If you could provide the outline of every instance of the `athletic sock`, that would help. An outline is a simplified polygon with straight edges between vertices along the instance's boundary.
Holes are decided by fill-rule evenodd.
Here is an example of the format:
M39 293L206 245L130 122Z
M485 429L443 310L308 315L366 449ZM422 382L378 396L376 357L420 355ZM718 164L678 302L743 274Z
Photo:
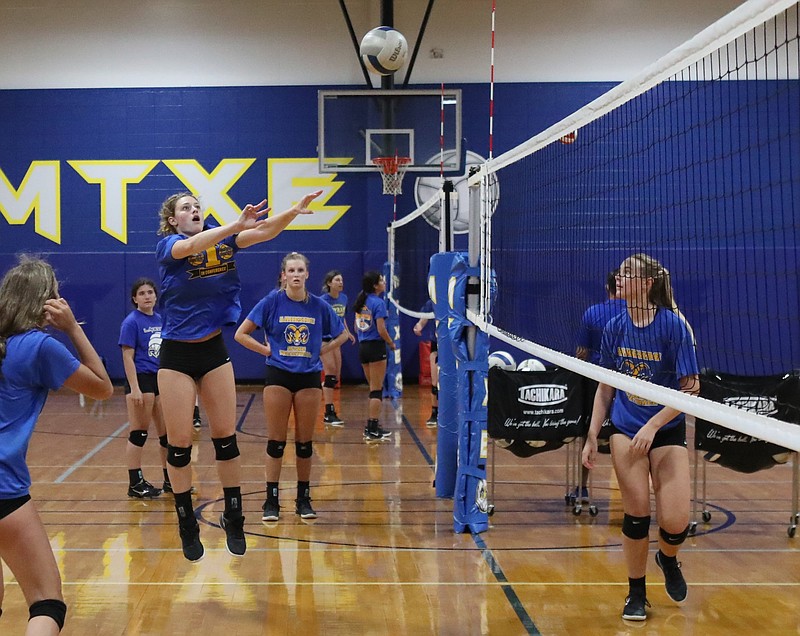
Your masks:
M334 404L330 403L332 404L326 404L325 407L325 413L328 414L334 414L335 412Z
M279 482L266 482L266 499L271 502L277 504L279 500Z
M174 493L175 502L175 506L178 516L180 525L191 525L191 522L194 518L191 495L191 489L181 493Z
M129 485L134 486L140 483L143 479L143 474L141 468L136 469L128 469L129 477Z
M629 578L629 594L631 597L636 596L642 598L646 598L646 577L636 578Z
M241 487L235 487L223 488L225 504L225 515L228 519L232 519L242 516L241 499Z
M297 481L297 499L302 499L310 497L310 481Z

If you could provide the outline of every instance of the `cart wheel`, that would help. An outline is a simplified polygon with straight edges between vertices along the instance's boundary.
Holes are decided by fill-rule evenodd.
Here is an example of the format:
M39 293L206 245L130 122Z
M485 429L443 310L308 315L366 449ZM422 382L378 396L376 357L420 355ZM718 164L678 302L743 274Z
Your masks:
M788 530L788 534L789 538L794 538L796 531L797 526L796 525L792 525Z
M493 516L493 515L495 511L495 506L492 504L488 505L487 514L489 517Z
M711 519L711 514L709 511L705 510L702 513L702 518L704 522L708 523Z
M589 508L589 512L590 516L595 517L598 515L599 511L596 505L590 505Z
M689 525L688 534L690 536L695 536L697 528L697 523L696 521L692 521Z
M572 512L574 516L580 516L582 511L582 507L580 504L576 504L573 508Z
M565 503L565 505L570 506L572 506L575 502L575 498L570 493L566 493L564 497Z

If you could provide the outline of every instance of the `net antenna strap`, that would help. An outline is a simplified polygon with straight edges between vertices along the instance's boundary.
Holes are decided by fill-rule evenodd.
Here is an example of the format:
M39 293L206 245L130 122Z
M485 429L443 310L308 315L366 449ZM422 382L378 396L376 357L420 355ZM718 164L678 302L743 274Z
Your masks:
M372 162L379 168L383 183L383 194L394 195L398 195L402 194L402 181L408 167L412 161L410 157L399 156L373 157Z

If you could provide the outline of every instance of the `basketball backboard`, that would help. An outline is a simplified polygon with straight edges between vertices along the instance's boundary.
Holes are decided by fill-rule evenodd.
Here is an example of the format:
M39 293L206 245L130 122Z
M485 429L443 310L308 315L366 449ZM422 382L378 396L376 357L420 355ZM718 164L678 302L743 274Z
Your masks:
M458 174L462 173L461 102L461 89L437 90L395 90L374 89L370 90L323 90L318 92L319 108L318 151L320 173L355 172L376 171L373 159L384 156L410 157L407 172L439 174L440 168L444 174Z

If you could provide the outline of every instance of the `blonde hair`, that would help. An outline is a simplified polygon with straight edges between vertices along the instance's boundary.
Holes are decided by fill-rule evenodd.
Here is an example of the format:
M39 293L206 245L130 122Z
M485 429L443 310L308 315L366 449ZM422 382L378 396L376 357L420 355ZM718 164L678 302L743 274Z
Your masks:
M188 196L193 198L199 201L196 195L190 192L184 192L173 194L164 201L159 212L159 225L158 234L162 235L177 234L178 232L177 228L169 223L169 218L174 216L177 202L181 198Z
M8 271L0 283L0 364L6 354L7 337L42 327L45 319L44 304L46 300L58 298L58 284L52 265L39 258L24 254L19 256L19 264Z

